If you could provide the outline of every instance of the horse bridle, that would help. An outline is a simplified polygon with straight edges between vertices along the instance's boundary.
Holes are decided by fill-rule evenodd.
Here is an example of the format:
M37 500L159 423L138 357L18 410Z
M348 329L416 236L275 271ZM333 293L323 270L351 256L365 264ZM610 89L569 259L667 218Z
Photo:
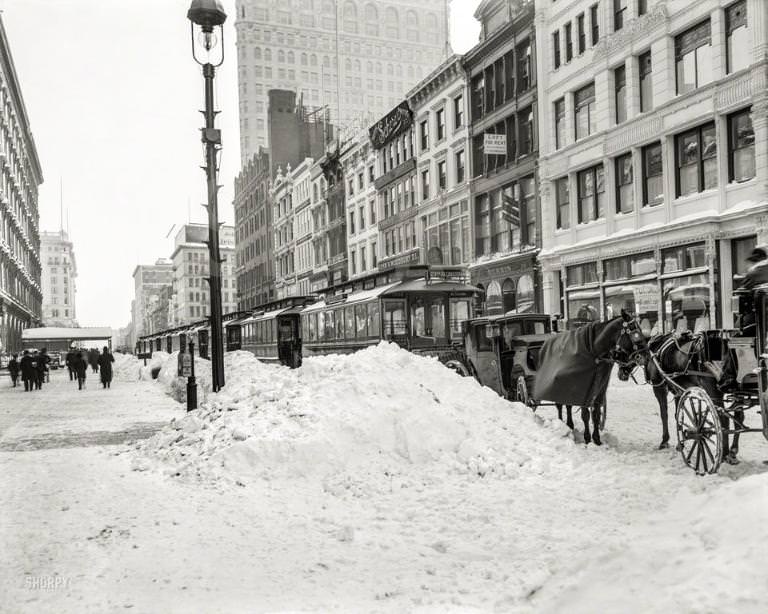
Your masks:
M644 365L647 360L648 347L643 334L635 320L622 322L622 332L617 338L614 349L609 352L610 359L619 366L628 369L633 368L638 365ZM622 348L620 342L624 336L628 336L632 344L632 351L628 352Z

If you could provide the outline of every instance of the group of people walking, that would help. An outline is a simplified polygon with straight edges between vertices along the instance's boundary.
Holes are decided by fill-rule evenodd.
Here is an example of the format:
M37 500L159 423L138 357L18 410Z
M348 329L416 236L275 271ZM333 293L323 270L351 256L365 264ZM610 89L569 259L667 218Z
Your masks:
M69 372L70 381L77 381L79 390L84 389L89 365L93 373L99 373L103 388L110 388L113 375L112 365L114 358L106 345L101 353L93 347L89 350L81 349L73 349L67 352L65 362ZM45 347L41 350L24 350L22 357L18 360L18 355L13 355L8 365L13 388L18 385L19 374L24 384L25 391L40 390L44 381L48 380L50 358Z
M65 363L68 369L70 381L77 380L79 390L84 389L89 365L94 373L99 373L103 388L110 388L112 377L112 363L114 363L114 357L105 345L101 354L94 347L89 350L71 350L66 354Z
M39 352L36 350L24 350L21 359L18 359L18 355L14 354L9 362L8 367L12 382L13 387L18 386L18 378L20 374L26 391L41 390L43 382L48 380L48 365L51 359L47 352L46 348L42 348Z

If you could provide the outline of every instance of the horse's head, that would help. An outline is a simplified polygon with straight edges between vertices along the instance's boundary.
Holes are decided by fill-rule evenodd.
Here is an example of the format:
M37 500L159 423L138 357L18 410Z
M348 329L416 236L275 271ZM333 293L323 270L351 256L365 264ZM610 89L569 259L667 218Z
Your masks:
M645 366L648 359L648 345L647 340L641 329L637 320L622 309L621 314L621 329L616 341L614 349L610 353L611 358L618 366L618 376L621 381L627 381L637 366Z

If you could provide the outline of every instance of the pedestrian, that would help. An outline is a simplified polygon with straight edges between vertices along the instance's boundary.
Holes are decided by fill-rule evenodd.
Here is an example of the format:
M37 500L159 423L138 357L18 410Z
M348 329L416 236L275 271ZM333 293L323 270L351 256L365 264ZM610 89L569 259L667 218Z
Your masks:
M30 350L24 350L20 363L21 376L24 383L25 391L33 390L34 384L35 369L33 359L29 351Z
M20 369L20 366L15 353L9 362L8 367L13 387L17 387L17 382Z
M73 366L78 382L78 389L82 390L85 386L88 364L82 352L78 352L73 361Z
M99 356L98 361L101 382L104 388L109 388L112 380L112 363L114 363L114 357L109 351L108 346L103 346L103 353Z
M38 382L38 361L39 351L36 349L34 349L31 354L32 363L31 383L30 385L32 390L36 390L39 389Z
M91 348L88 352L88 363L90 364L93 373L98 373L99 357L99 351L95 348Z
M65 361L69 374L69 380L72 381L75 379L75 376L73 367L73 363L75 356L74 350L70 348L70 350L66 354Z
M51 360L46 348L42 348L37 357L37 362L36 366L37 370L36 389L40 390L42 388L42 384L46 379L48 371L48 365Z

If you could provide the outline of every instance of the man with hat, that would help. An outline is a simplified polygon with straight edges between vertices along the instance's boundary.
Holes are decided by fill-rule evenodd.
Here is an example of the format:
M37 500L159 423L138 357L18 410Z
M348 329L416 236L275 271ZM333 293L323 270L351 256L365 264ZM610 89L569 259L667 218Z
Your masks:
M743 279L742 287L748 289L752 289L757 286L763 284L768 283L768 248L761 246L753 248L751 255L747 259L748 262L752 263Z

